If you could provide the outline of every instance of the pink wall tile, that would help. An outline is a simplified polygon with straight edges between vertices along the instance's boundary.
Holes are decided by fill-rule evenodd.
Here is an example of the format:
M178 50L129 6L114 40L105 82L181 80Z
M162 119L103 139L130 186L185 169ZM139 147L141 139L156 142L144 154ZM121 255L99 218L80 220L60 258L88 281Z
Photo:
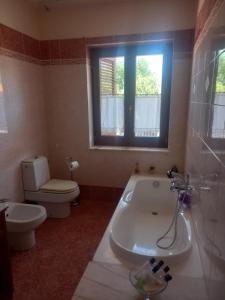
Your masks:
M224 194L225 172L225 138L216 139L212 134L212 125L215 109L221 113L220 118L223 124L225 118L223 113L224 109L223 104L216 107L214 103L215 97L215 65L218 59L215 55L215 45L223 47L216 50L224 49L225 41L225 1L205 0L202 8L198 17L196 32L197 41L195 47L193 62L189 109L188 132L186 146L186 170L191 176L191 180L194 187L192 213L198 239L198 243L204 272L204 277L207 289L209 300L215 300L225 293L224 287L225 275L225 242L224 238L225 234L225 198Z
M32 57L39 59L40 57L40 55L39 50L40 52L39 45L39 41L28 36L23 34L24 51L24 55L25 54Z
M0 69L1 81L3 88L3 106L1 106L1 114L4 109L6 120L7 132L4 133L0 132L0 184L1 197L9 198L13 201L23 201L24 199L20 164L22 160L36 155L47 154L46 118L43 88L42 81L42 67L37 65L12 58L5 56L0 56Z
M43 40L45 41L40 41L40 59L43 60L49 60L50 58L50 42L47 40Z
M60 40L60 44L61 56L62 59L81 58L85 58L86 55L85 50L86 45L85 43L85 39L81 39L70 39Z
M224 0L206 0L202 6L202 7L197 17L196 28L196 32L195 36L196 40L197 40L202 30L214 7L217 5L219 6L223 1Z
M61 58L60 47L60 41L58 40L51 40L49 41L50 53L50 57L51 61L56 60L54 59L59 59Z
M6 26L1 26L2 43L2 47L15 51L22 53L24 52L23 35L23 34L17 31Z
M163 39L170 39L174 40L174 52L192 52L193 44L194 31L191 29L174 31L170 31L140 34L119 35L98 37L54 40L49 40L39 41L27 35L21 33L2 24L0 24L0 46L17 53L12 53L8 52L9 55L29 61L33 58L39 59L43 62L53 64L86 63L86 57L88 57L88 53L87 49L88 45L133 42L154 40ZM26 57L20 55L25 53Z

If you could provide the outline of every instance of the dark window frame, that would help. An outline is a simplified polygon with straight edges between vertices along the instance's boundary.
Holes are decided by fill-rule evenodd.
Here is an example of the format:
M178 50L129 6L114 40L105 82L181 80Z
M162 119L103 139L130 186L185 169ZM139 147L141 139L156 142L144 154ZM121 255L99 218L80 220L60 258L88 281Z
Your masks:
M94 146L113 146L136 147L161 148L168 148L169 121L172 72L173 42L169 41L159 41L161 42L142 43L131 45L122 45L99 47L90 47L91 72L92 94L93 127ZM147 54L163 54L163 65L162 78L161 101L160 128L160 137L135 137L134 133L135 95L136 89L135 85L136 69L136 55L145 55ZM124 101L124 136L101 136L100 91L99 58L106 57L115 57L118 56L125 56Z
M210 80L210 85L207 93L210 93L210 95L207 95L209 99L210 103L212 107L209 109L207 113L206 120L209 119L209 124L207 124L206 128L208 128L205 138L207 142L209 145L213 145L216 150L224 149L225 145L225 139L223 138L217 138L212 136L213 125L214 111L212 108L214 105L216 93L216 83L218 71L219 63L219 59L221 54L225 52L225 43L223 38L218 38L213 41L212 49L210 54L210 58L211 64L210 62L209 77L213 80ZM222 53L220 54L219 53L222 49Z

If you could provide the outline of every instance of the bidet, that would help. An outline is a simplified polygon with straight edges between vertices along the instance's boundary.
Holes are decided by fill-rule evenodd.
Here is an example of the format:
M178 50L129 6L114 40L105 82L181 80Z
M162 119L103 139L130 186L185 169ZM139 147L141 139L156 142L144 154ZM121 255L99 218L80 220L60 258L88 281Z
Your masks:
M38 226L44 222L47 217L46 209L42 206L38 205L25 204L8 202L8 207L5 212L7 229L9 241L10 246L15 250L26 250L32 248L35 244L35 230Z

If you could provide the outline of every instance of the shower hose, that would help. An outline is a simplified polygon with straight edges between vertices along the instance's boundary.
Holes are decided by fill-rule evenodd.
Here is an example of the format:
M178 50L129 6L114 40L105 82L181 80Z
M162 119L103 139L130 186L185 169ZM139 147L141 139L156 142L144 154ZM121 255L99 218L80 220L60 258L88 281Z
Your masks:
M157 247L161 248L162 249L169 249L173 246L176 241L177 235L177 223L180 210L181 206L181 204L179 200L179 196L178 194L176 206L175 210L174 215L167 231L158 239L157 239L156 243ZM173 227L174 227L174 232L172 241L166 246L164 246L160 245L160 242L167 237L167 236Z

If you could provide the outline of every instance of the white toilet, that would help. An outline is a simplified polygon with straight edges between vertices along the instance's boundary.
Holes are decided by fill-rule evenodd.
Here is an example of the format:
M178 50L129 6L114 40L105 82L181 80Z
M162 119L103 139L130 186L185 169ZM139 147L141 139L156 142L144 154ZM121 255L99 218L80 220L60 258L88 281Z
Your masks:
M71 211L71 203L80 193L78 184L74 181L70 180L50 179L48 161L46 157L42 156L24 161L22 163L23 182L25 194L25 200L33 201L45 207L46 208L48 217L63 218L69 216Z
M13 203L7 202L6 204L8 207L5 212L6 221L8 236L9 244L12 249L17 250L27 250L31 248L35 245L35 230L38 226L44 222L47 217L46 209L39 205L34 205L17 203Z

